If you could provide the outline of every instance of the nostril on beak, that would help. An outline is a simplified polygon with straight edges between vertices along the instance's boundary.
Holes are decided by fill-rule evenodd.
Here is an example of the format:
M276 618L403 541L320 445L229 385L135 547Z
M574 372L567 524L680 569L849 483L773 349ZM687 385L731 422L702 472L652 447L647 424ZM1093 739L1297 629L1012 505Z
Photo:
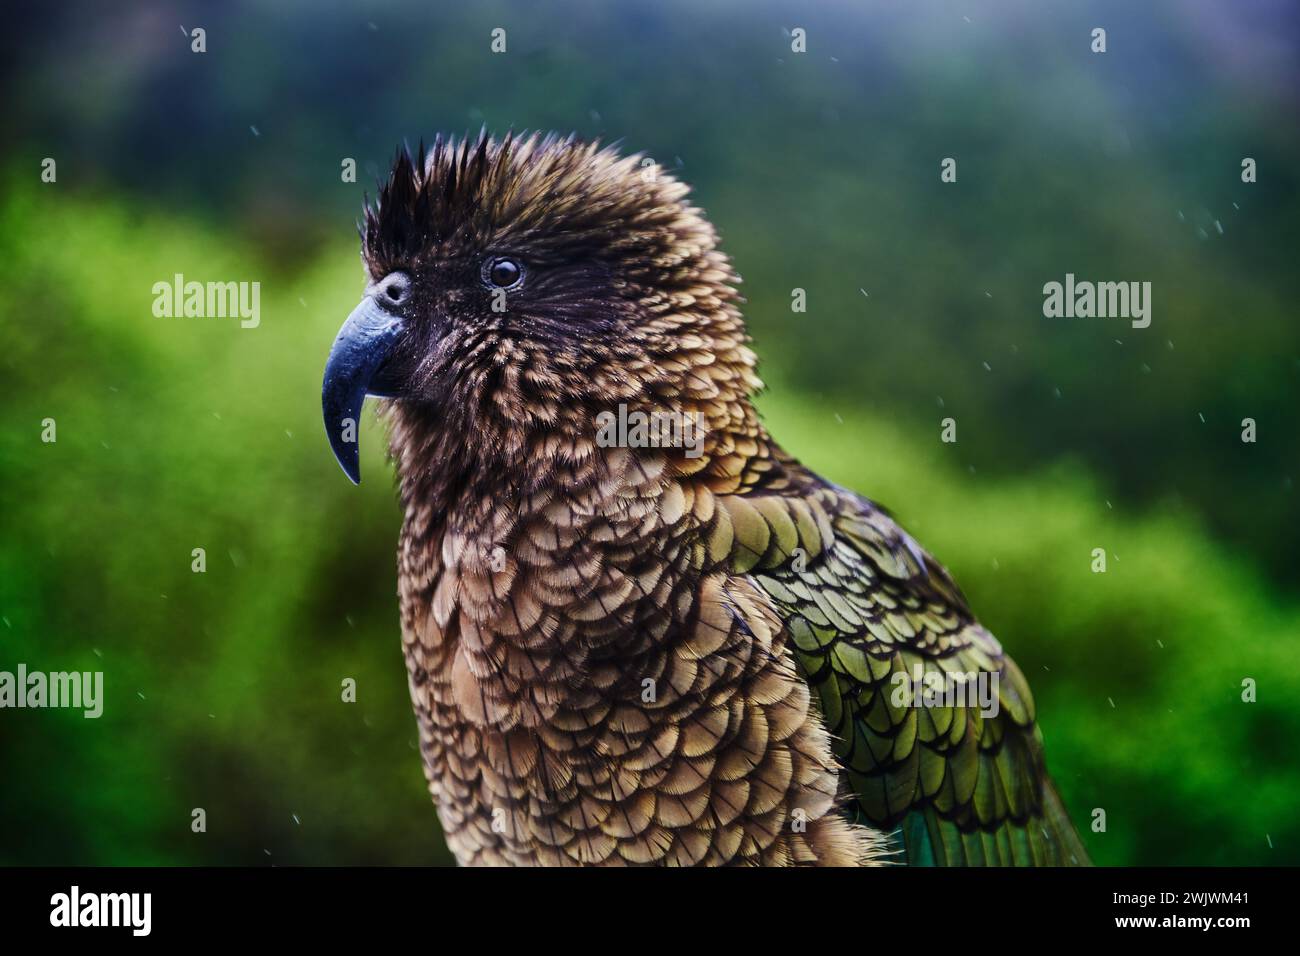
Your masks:
M400 271L391 273L368 287L367 294L382 307L388 308L405 305L410 298L412 290L412 279L405 273Z
M403 276L392 276L384 285L381 290L381 294L390 304L397 305L403 304L408 296L410 287L409 281Z

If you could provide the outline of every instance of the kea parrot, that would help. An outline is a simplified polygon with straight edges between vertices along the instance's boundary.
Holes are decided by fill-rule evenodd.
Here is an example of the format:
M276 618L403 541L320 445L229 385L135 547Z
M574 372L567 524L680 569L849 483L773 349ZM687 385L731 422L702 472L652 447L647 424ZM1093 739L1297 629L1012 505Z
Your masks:
M569 136L485 133L400 151L360 225L366 294L338 332L324 370L325 430L343 471L360 481L357 425L365 395L379 397L404 517L396 556L401 635L425 775L450 849L462 865L1086 865L1088 858L1047 770L1031 692L1021 671L976 617L950 575L879 505L808 470L770 437L751 400L761 385L740 308L739 277L684 183L647 158Z

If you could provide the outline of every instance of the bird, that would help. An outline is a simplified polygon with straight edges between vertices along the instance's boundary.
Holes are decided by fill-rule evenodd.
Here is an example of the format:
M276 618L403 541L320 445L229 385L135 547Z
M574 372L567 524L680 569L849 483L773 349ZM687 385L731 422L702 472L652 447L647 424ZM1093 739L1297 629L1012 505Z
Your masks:
M326 432L337 460L353 483L361 481L357 425L366 396L377 396L403 518L396 555L400 632L424 773L448 847L461 866L688 865L828 866L1087 865L1087 854L1047 770L1033 699L1023 673L976 617L948 572L879 505L810 471L770 436L752 401L763 385L741 311L740 278L685 182L644 155L573 136L514 131L499 137L484 132L402 147L358 224L367 288L330 348L321 389ZM681 429L607 428L612 416L642 423L658 415Z

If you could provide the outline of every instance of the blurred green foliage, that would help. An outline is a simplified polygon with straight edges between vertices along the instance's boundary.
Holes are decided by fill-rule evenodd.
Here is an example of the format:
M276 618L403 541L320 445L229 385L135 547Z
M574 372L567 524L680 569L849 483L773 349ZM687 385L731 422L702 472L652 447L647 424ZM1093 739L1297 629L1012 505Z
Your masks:
M99 721L61 710L0 712L0 863L415 863L448 861L421 775L399 646L393 553L399 521L377 426L362 436L364 486L352 488L332 461L319 423L319 377L328 346L363 285L349 224L399 141L472 127L573 130L643 150L691 184L745 278L746 312L772 389L760 403L782 443L822 473L888 505L955 574L980 614L1022 665L1038 698L1051 767L1078 822L1105 808L1108 832L1084 836L1098 863L1300 863L1296 704L1300 697L1298 441L1300 158L1295 12L1286 5L1195 0L854 4L831 0L792 8L773 0L437 4L390 1L178 3L64 3L7 10L0 62L8 103L0 217L0 667L103 668L108 702ZM1045 320L1040 288L1069 271L1083 279L1152 281L1153 325L1139 332L1120 320ZM244 330L232 319L155 319L151 287L179 273L190 279L262 282L261 326ZM785 31L805 27L809 52L794 56ZM940 418L958 420L958 444L939 442ZM207 29L207 53L192 54L187 29ZM58 159L58 183L39 183L42 158ZM1090 30L1108 29L1108 53L1090 53ZM1241 157L1258 160L1259 182L1240 182ZM957 159L957 183L939 183L940 159ZM489 52L494 27L508 29L509 53ZM1107 548L1109 572L1090 573L1092 548ZM207 810L208 834L190 833L193 808ZM343 158L357 159L360 183L340 180ZM1240 701L1245 677L1260 681L1258 703ZM340 702L343 678L357 679L357 704ZM1239 441L1244 417L1258 422L1258 443ZM57 420L58 443L39 441L44 418ZM807 290L808 312L790 312L792 289ZM195 547L206 548L207 573L190 572Z
M352 488L333 462L319 425L319 370L333 333L362 287L355 249L332 246L306 267L270 275L245 245L189 222L111 201L73 200L29 184L11 179L0 214L0 282L5 340L0 369L8 393L0 409L4 535L0 542L0 666L104 670L107 705L98 721L70 711L6 711L0 721L0 863L418 863L447 861L421 773L399 647L393 551L399 521L383 456L384 437L369 414L362 438L364 485ZM1107 833L1084 835L1098 863L1271 863L1300 861L1300 767L1281 759L1300 737L1300 671L1293 656L1300 611L1276 596L1251 562L1229 554L1187 515L1116 511L1079 464L1066 460L1008 481L972 476L956 449L835 399L800 396L779 384L760 403L775 435L814 468L893 507L904 523L954 571L977 609L1023 666L1037 697L1052 769L1075 817L1085 829L1094 806L1107 810ZM154 318L150 287L175 273L263 278L261 325L244 331L234 319ZM1092 547L1108 549L1108 573L1090 572ZM1242 678L1259 681L1259 702L1242 703ZM191 810L206 809L207 833L190 832ZM41 421L56 419L57 443L41 443ZM357 703L341 702L341 681L357 680ZM207 573L190 571L194 547L206 549Z

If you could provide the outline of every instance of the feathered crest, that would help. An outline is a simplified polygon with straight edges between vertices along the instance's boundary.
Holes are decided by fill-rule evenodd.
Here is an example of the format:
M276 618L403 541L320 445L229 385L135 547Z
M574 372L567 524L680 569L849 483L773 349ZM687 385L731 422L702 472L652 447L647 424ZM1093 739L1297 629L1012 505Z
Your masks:
M510 133L498 142L482 130L476 139L437 136L427 152L422 140L414 157L408 146L398 149L388 181L380 183L377 200L366 205L361 233L365 258L385 269L410 261L437 243L497 239L503 232L522 234L541 223L571 231L607 227L622 215L668 203L665 212L675 214L687 188L663 173L650 177L639 176L641 154L620 157L615 148L579 140L575 135Z

